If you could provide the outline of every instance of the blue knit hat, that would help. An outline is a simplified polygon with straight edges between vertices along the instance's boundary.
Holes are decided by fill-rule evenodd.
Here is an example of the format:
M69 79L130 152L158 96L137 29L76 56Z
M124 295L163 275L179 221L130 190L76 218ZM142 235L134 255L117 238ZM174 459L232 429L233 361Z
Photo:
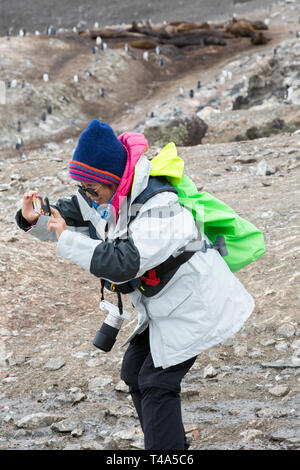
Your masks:
M127 151L115 134L112 128L107 124L93 119L80 136L72 159L69 163L69 173L71 178L82 181L93 182L98 182L104 184L119 184L125 169L127 158Z

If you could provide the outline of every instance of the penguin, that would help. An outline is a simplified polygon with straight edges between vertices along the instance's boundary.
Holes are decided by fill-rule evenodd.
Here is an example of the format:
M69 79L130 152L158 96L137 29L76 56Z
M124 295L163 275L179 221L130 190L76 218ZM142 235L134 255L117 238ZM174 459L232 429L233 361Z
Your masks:
M192 88L189 92L190 99L191 98L195 97L194 96L194 91Z
M154 117L154 113L153 110L150 114L150 118L153 118Z
M74 75L73 79L74 83L78 83L79 80L78 75Z
M156 46L155 51L155 52L158 56L159 54L160 56L161 50L159 46Z
M52 26L48 26L46 29L46 34L49 35L55 35L56 33L56 29L51 25Z
M101 86L98 91L99 91L99 95L102 97L104 97L104 90Z
M102 43L102 40L100 36L99 35L96 39L96 44L99 45Z
M18 150L24 145L23 139L22 138L18 138L17 143L15 145L15 149Z
M197 85L197 89L200 89L201 87L201 81L198 80Z
M292 101L292 97L294 93L294 90L292 86L287 86L285 92L284 101L287 103L291 103Z
M107 48L107 44L105 42L101 42L101 46L100 47L102 51L106 50Z
M22 128L21 121L18 121L17 126L17 132L21 132Z
M164 63L163 58L160 58L159 62L159 66L162 67L164 66Z
M22 37L26 35L26 30L22 28L19 30L19 36L23 36Z
M92 77L93 76L91 72L89 71L87 71L85 72L87 76Z
M77 31L77 29L75 25L72 29L72 30L75 34Z
M48 82L49 81L49 77L47 73L45 73L44 72L43 77L44 82Z
M98 50L98 49L95 45L92 49L93 54L96 54Z
M296 36L298 38L300 38L300 31L297 31Z
M43 112L41 117L42 121L46 121L46 112Z
M60 101L64 103L69 104L69 100L63 95L61 95L59 99L59 101Z
M99 28L99 23L97 22L94 23L94 28Z
M47 108L47 110L48 114L52 114L53 110L53 106L51 103Z
M182 87L180 87L179 90L179 94L180 96L184 96L185 92L184 88Z
M17 80L15 79L13 79L10 84L11 89L12 88L15 88L17 85Z
M124 50L127 52L129 52L130 48L129 44L127 42L124 46Z
M146 51L144 52L143 53L143 57L142 55L143 60L148 61L149 59L149 53L150 52Z

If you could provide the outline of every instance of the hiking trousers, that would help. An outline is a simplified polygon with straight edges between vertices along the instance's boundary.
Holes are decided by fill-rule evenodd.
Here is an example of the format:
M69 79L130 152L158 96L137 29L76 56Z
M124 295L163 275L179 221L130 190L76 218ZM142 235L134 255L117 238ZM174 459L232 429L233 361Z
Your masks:
M149 327L144 332L134 337L125 353L121 369L121 378L129 387L129 391L132 397L140 422L144 435L144 444L146 450L187 450L189 446L185 435L181 412L180 385L182 379L189 370L195 361L197 356L181 363L164 369L161 367L155 368L153 362L150 350L149 339Z

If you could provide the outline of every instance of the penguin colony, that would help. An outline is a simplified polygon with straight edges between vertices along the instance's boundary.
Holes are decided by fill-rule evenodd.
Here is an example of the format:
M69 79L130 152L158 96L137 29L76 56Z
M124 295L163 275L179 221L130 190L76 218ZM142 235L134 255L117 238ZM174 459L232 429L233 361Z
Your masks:
M263 26L259 25L249 22L246 20L237 20L236 14L227 26L226 31L232 32L234 35L249 36L253 44L260 44L265 43L268 39L264 38L262 33L256 33L255 28L260 29L268 29L268 23L266 19ZM149 40L149 49L154 48L154 53L157 57L157 65L161 68L165 67L165 63L160 45L151 45ZM151 18L142 21L142 27L138 26L134 21L131 27L136 28L136 32L148 32L153 30ZM97 55L99 50L104 52L107 48L107 43L103 41L100 35L96 35L95 46L92 47L92 54ZM57 31L53 25L48 25L43 32L48 36L55 36ZM52 114L54 109L52 104L47 106L47 111L42 111L41 120L45 122L48 114ZM150 55L148 50L144 50L142 54L142 60L149 63ZM18 151L24 144L23 139L18 137L15 147ZM182 25L183 30L192 28L192 24L183 22L177 24ZM15 88L17 85L17 80L14 79L6 85L9 88ZM50 81L49 74L45 72L42 75L42 80L46 83ZM124 51L128 53L132 50L130 43L124 43ZM24 28L20 28L18 33L20 37L26 37L26 31ZM105 96L104 87L98 88L99 97L103 98ZM74 84L80 83L78 74L74 74L73 79ZM7 40L10 40L12 33L12 27L7 30ZM188 95L192 100L195 95L194 89L190 89ZM22 132L22 123L18 120L17 127L17 132ZM219 79L220 82L230 79L225 73ZM206 46L205 38L200 39L198 45ZM185 96L184 88L180 86L179 93L180 96ZM92 78L93 74L88 70L84 72L88 77ZM79 34L76 25L72 29L73 33ZM60 101L68 103L68 100L62 95ZM201 87L201 81L198 81L196 87L198 91ZM147 42L142 40L140 48L143 48ZM95 29L99 28L99 23L95 21L94 26ZM295 36L300 39L300 31L297 31ZM166 28L169 26L165 20L163 24ZM39 35L40 31L35 31L35 35ZM23 88L26 84L23 79L22 86ZM149 117L154 117L153 110ZM101 61L97 57L96 62ZM88 29L85 33L89 33Z

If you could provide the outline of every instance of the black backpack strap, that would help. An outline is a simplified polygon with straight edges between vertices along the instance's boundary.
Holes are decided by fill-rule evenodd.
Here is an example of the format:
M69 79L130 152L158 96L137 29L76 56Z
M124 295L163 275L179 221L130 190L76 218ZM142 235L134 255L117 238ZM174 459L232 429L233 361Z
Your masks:
M129 216L129 220L128 224L132 222L132 221L137 215L142 205L151 198L156 195L162 192L172 192L178 194L177 189L169 183L165 177L151 177L150 175L147 187L133 200L131 204Z

